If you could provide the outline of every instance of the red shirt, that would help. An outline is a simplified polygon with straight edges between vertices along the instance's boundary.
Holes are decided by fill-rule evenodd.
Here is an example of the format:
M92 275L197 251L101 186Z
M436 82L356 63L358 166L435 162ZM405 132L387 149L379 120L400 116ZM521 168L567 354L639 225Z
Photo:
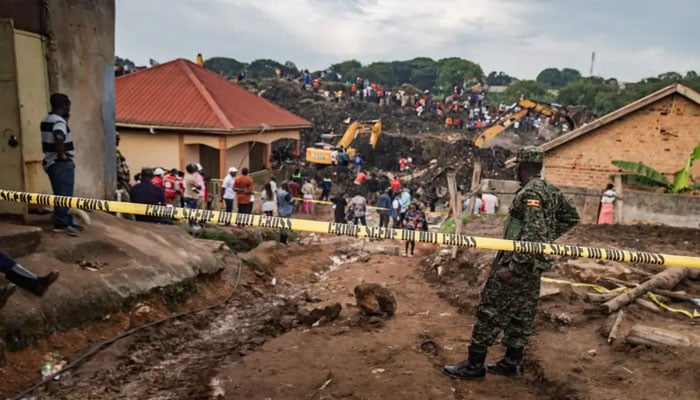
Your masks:
M251 194L253 190L253 180L249 176L245 175L240 175L235 178L234 182L234 186L236 191L236 195L238 204L249 204L251 201Z
M401 187L401 182L396 178L395 178L390 181L390 187L392 188L393 192L398 192Z
M294 199L300 197L300 187L298 183L294 181L293 181L289 183L290 193Z
M367 175L363 172L361 171L356 177L354 184L359 185L360 185L367 179Z
M159 187L163 188L163 178L160 176L154 176L151 181L154 185Z
M400 171L401 171L405 170L407 162L407 159L403 158L401 158L399 162L400 162Z
M166 198L173 198L177 195L178 186L177 177L172 175L168 175L163 182L163 186Z

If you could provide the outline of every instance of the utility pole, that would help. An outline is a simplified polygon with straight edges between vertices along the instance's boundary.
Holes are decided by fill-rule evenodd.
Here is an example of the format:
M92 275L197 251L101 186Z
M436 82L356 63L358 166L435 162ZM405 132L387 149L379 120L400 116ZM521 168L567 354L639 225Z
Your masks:
M591 77L593 77L594 68L595 58L596 54L595 51L592 52L591 61L589 75Z

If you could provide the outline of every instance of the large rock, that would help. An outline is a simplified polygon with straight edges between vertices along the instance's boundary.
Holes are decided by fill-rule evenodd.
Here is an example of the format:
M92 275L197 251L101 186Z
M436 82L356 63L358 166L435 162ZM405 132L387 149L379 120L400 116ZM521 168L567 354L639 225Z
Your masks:
M363 314L367 315L390 316L394 316L396 309L396 301L394 295L386 288L378 284L372 283L364 283L354 287L354 292L357 305Z

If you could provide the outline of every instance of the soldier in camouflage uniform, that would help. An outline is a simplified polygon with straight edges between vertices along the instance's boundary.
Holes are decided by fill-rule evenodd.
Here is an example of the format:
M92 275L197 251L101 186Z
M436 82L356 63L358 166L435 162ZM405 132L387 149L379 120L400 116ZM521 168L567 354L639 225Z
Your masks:
M468 359L456 365L445 365L443 371L450 376L463 379L484 379L487 368L492 373L519 378L523 376L523 351L532 332L537 310L542 272L551 268L551 257L543 254L521 253L499 251L494 259L490 275L483 289L470 344ZM509 211L510 215L504 233L504 239L550 243L577 224L579 220L577 210L564 197L558 188L549 184L540 176L545 152L538 147L530 146L519 150L517 154L517 178L524 184L517 193ZM493 345L501 332L505 333L500 343L506 346L505 357L497 363L484 366L488 346Z

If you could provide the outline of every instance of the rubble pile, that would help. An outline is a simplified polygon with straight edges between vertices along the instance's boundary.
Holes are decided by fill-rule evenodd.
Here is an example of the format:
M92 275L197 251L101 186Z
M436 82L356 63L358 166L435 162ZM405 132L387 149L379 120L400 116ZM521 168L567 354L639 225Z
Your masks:
M348 101L336 102L327 100L323 95L304 90L299 83L283 80L265 80L256 87L259 95L299 115L313 123L313 127L303 133L303 146L309 146L321 140L320 135L332 131L342 134L347 126L346 121L382 119L383 131L376 148L372 149L368 142L368 137L360 136L354 141L354 146L366 161L366 165L377 172L398 170L398 162L401 157L411 157L413 162L413 174L418 177L411 178L411 185L422 185L426 190L436 185L445 186L444 179L437 179L445 167L455 167L459 184L468 188L471 182L473 165L476 160L482 164L482 178L507 178L513 174L505 168L505 160L512 156L509 150L496 146L486 149L477 148L472 142L474 134L465 131L445 129L443 118L435 114L424 114L419 117L413 109L359 101ZM314 175L325 175L324 171L310 171Z

